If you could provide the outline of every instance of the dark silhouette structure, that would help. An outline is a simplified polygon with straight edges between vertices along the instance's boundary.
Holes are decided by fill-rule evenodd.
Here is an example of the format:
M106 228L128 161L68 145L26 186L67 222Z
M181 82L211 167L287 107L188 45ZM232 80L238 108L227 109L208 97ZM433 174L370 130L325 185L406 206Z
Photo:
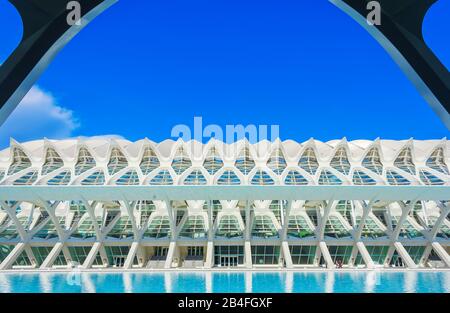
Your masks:
M23 23L23 37L17 48L0 68L0 125L2 125L57 54L76 34L99 14L118 0L78 0L80 11L80 22L75 24L69 22L68 17L73 7L70 0L9 0L19 12Z
M437 0L380 0L376 1L381 5L381 25L368 25L367 18L370 11L367 5L374 1L368 0L329 0L351 16L370 32L373 36L388 52L404 71L449 130L450 128L450 73L426 44L422 35L422 26L425 15L428 10ZM67 21L68 11L67 6L70 0L9 0L18 10L22 18L24 26L24 34L21 42L14 52L0 68L0 126L6 119L26 94L57 53L88 23L117 0L78 0L81 6L82 25L70 25Z
M450 73L427 45L423 37L422 28L424 18L429 8L439 0L377 0L381 7L381 25L369 25L367 17L371 10L371 0L330 0L362 25L386 50L402 69L443 122L449 130L450 128Z

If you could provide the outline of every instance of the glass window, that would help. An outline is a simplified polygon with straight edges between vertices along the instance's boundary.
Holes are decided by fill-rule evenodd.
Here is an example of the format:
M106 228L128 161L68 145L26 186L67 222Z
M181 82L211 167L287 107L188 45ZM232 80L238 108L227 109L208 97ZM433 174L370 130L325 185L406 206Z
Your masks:
M92 248L91 246L69 246L68 249L69 251L73 262L75 262L81 265L83 264L87 257L89 253Z
M379 152L377 148L371 148L367 154L362 162L362 165L366 168L370 170L379 175L382 175L383 170L383 166Z
M410 221L406 220L405 221L401 227L399 235L399 237L407 239L415 239L413 238L423 237L422 233L412 225ZM400 219L400 217L398 216L391 216L392 223L392 227L394 230L397 226Z
M241 183L240 179L239 178L235 173L234 171L230 170L226 170L220 177L217 182L217 185L240 185Z
M134 170L132 170L127 172L118 179L116 181L116 185L139 185L139 178L137 172Z
M277 150L273 151L267 163L267 165L272 171L278 175L279 175L283 172L286 167L286 161L283 153L281 149L275 149Z
M289 171L285 179L285 185L307 185L308 183L308 181L304 176L300 174L300 172L294 170L290 170L292 171Z
M420 178L423 183L427 185L443 185L444 183L444 181L429 172L424 170L420 170Z
M75 168L75 175L79 175L95 167L96 166L96 162L95 160L86 148L80 148L77 161Z
M319 182L318 180L319 185L341 185L342 183L342 181L335 175L329 171L327 170L322 170L321 175L320 173Z
M215 265L220 266L236 266L244 263L244 250L243 246L215 246L214 249L215 261Z
M104 174L102 170L98 170L91 174L81 182L81 185L104 185L105 183L105 178Z
M253 246L251 247L252 255L252 263L255 265L270 265L279 264L280 260L280 247L278 246Z
M130 247L128 246L105 246L105 249L108 260L109 265L112 267L117 267L119 268L124 266L127 257L129 253Z
M370 216L366 218L362 232L362 237L375 239L381 237L386 236L385 232L381 229L375 221L370 217ZM357 225L360 225L361 221L361 217L359 215L356 219Z
M337 238L349 237L350 235L349 231L348 231L339 219L338 217L331 215L328 219L326 225L325 224L324 235L327 236Z
M182 147L179 147L176 152L175 156L172 163L172 167L176 174L180 175L186 170L193 165L190 159L185 151Z
M183 185L206 185L207 183L206 179L200 170L193 170L186 178L183 183L185 184Z
M36 182L38 175L38 174L37 170L35 170L27 173L13 182L13 185L31 185Z
M205 222L203 216L199 215L195 215L197 216L189 216L183 226L181 231L179 235L182 237L185 237L193 239L201 239L206 237L206 231Z
M387 170L386 174L387 180L390 185L410 185L411 183L410 181L401 175L396 172L392 170Z
M66 170L59 173L55 176L49 180L47 181L47 185L67 185L70 183L71 177L71 172L70 170Z
M289 247L293 264L300 265L313 265L315 261L317 247L315 246L291 246L293 245L289 246Z
M4 261L4 260L10 253L14 248L14 246L12 245L6 245L2 244L1 246L0 244L0 263Z
M431 155L428 159L426 163L428 167L447 175L449 175L449 171L447 166L445 162L444 153L444 152L443 148L437 148Z
M314 236L314 232L308 224L304 216L299 215L289 216L287 234L290 236L298 238L303 238L310 237Z
M113 175L117 173L128 166L128 162L126 158L121 151L117 148L113 148L111 151L110 159L108 165L108 169L109 175Z
M368 174L363 171L359 170L355 170L353 174L353 181L354 185L376 185L376 181L369 176Z
M150 216L156 209L156 207L153 201L145 200L143 201L138 201L136 205L136 208L139 213L140 220L140 224L141 228L143 227L148 220Z
M36 262L38 266L42 265L42 264L50 253L52 249L52 247L31 247L32 252L35 258Z
M171 175L169 171L167 170L162 170L150 180L149 184L152 185L173 185L173 180Z
M348 160L347 152L346 152L345 148L339 148L336 153L334 157L332 159L330 163L330 166L345 175L348 175L350 171L350 164Z
M263 238L278 237L278 232L272 221L270 217L266 215L258 215L254 217L253 221L252 232L252 236L259 237Z
M25 250L24 250L17 258L14 263L13 266L30 266L32 265L30 260Z
M223 166L223 162L216 148L212 147L209 151L207 155L203 164L203 167L207 170L210 175L213 175L217 173Z
M339 261L341 261L343 265L344 264L348 264L349 263L353 248L353 246L329 246L328 249L333 262L335 264Z
M351 225L353 225L353 216L352 218L353 212L352 201L350 201L340 200L336 206L336 211Z
M85 239L92 238L96 237L95 229L95 225L93 221L91 220L89 216L85 215L84 214L85 218L81 221L80 222L76 230L71 236L77 238ZM102 218L100 217L96 217L96 221L99 228L102 222Z
M42 168L42 175L45 175L58 169L64 166L64 162L63 161L59 155L54 149L50 148L48 148L46 154L45 162Z
M108 237L111 237L120 239L124 239L133 237L133 231L131 218L128 216L122 216L116 223L108 234Z
M221 237L232 238L237 237L241 237L243 233L239 224L238 218L236 216L232 215L223 215L220 220L219 223L216 233L216 236Z
M395 166L413 175L415 175L416 174L415 165L412 158L412 153L410 148L409 147L402 150L397 158L394 163Z
M252 185L274 185L274 181L269 174L265 171L261 170L257 170L252 179L251 182Z
M315 174L319 166L316 155L315 154L312 148L307 148L304 152L299 161L299 167L303 169L310 174L313 175Z
M235 167L239 169L244 175L246 175L255 167L255 163L250 154L250 152L248 148L243 148L245 149L242 149L235 163Z
M383 265L385 262L388 253L389 247L390 246L366 246L366 248L373 262L378 265ZM365 263L363 259L361 254L358 251L358 254L355 260L355 266L361 265L365 265Z
M144 237L154 238L156 239L161 238L165 238L169 237L171 233L170 226L170 222L168 217L166 216L157 216L150 222L149 226L144 235Z
M27 168L31 166L31 162L30 160L22 150L16 147L14 148L13 149L13 159L8 171L8 175L12 175Z
M141 170L144 175L148 174L152 171L160 166L160 164L159 160L154 151L154 150L149 147L146 147L144 151L142 159L140 165Z

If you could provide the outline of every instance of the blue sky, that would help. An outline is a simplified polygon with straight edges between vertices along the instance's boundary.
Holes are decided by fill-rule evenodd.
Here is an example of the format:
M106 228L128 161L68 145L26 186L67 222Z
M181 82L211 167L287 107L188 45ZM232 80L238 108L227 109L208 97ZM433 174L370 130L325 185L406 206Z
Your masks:
M44 137L55 138L115 134L134 140L146 137L158 142L170 137L172 127L178 123L192 125L194 116L202 116L204 124L255 124L280 125L280 138L303 141L313 137L323 141L345 137L350 140L383 138L390 139L433 139L449 136L449 132L397 66L372 37L353 20L326 0L303 1L235 0L188 0L121 0L86 28L62 51L40 79L30 95L7 124L0 129L0 146L6 146L10 135L21 141ZM450 62L449 21L450 1L440 1L432 7L425 20L424 38L449 69ZM5 0L0 0L0 62L4 61L18 43L21 35L20 19L12 6ZM34 114L23 114L27 105L35 109Z

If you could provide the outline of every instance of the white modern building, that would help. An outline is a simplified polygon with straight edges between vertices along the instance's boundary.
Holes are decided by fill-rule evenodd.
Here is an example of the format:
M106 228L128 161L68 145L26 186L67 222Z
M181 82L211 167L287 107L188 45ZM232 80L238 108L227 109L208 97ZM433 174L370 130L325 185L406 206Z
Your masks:
M291 141L261 142L255 145L243 140L230 145L213 140L206 144L168 140L158 144L146 139L135 142L115 139L88 139L60 140L43 140L21 143L11 140L10 148L0 151L0 270L21 269L60 269L74 267L102 269L251 268L332 268L336 266L352 268L400 267L407 268L427 268L450 267L450 175L450 143L447 139L422 141L360 140L349 142L345 139L323 142L312 139L303 143Z

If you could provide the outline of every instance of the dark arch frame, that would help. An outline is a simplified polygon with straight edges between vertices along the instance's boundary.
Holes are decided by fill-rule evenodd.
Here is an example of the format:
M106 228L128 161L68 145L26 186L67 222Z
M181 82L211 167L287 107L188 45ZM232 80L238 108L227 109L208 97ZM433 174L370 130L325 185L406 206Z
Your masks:
M381 12L382 20L381 25L369 25L366 18L369 12L366 5L372 0L328 0L336 5L362 25L386 50L402 69L450 131L450 73L424 41L422 33L422 25L425 16L429 8L439 0L378 0L382 8ZM20 13L24 27L24 35L19 45L7 60L0 68L0 127L23 98L56 55L76 34L99 14L118 0L77 0L81 5L83 22L81 26L70 26L67 22L67 5L70 0L9 0Z

